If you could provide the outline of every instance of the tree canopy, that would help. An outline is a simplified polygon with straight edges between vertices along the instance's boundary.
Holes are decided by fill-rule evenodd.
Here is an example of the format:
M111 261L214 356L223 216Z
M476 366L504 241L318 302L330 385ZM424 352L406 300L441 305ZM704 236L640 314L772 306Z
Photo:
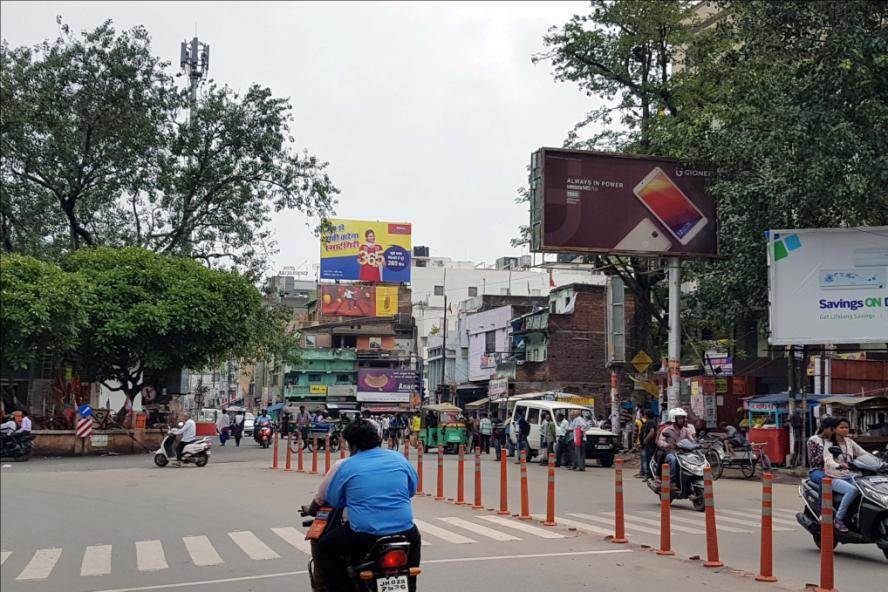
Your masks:
M289 100L274 97L270 90L255 84L242 93L209 81L189 118L188 92L175 86L167 64L152 54L148 32L143 27L117 32L109 21L76 37L62 22L59 38L31 47L0 47L0 241L3 251L57 257L81 246L136 246L200 259L213 265L234 266L254 273L260 271L276 247L268 227L272 212L291 208L321 219L332 213L338 191L325 171L328 164L296 147Z

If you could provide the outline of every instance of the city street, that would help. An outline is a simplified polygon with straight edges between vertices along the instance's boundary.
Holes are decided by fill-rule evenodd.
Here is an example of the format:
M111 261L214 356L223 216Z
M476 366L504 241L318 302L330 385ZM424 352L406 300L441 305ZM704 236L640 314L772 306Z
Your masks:
M174 589L247 590L308 590L306 545L297 507L309 499L320 478L295 473L270 470L271 453L246 440L239 449L216 447L209 466L156 469L147 455L74 459L34 459L27 463L4 463L2 471L2 585L3 591L83 592ZM424 539L421 589L440 590L456 586L466 590L488 590L493 583L498 587L615 590L674 583L690 589L715 586L744 590L781 589L798 590L817 580L819 555L809 535L800 529L792 516L798 506L795 485L775 485L775 584L761 584L752 579L758 565L760 483L727 477L715 483L722 568L710 571L690 557L706 554L703 515L693 511L687 501L673 505L673 558L657 557L652 551L658 544L658 501L627 469L625 493L629 545L615 545L604 539L612 531L613 471L590 465L584 474L559 469L556 477L558 526L551 528L488 511L499 504L499 465L487 456L482 461L484 511L434 500L432 496L416 497L413 510ZM843 591L865 590L886 567L881 552L872 547L839 547L836 556L836 586ZM545 512L546 469L529 464L531 513L539 516ZM520 509L519 468L509 461L509 507L514 514ZM445 457L445 496L456 496L456 456ZM435 454L424 455L424 490L436 493ZM466 461L466 500L472 502L473 462Z

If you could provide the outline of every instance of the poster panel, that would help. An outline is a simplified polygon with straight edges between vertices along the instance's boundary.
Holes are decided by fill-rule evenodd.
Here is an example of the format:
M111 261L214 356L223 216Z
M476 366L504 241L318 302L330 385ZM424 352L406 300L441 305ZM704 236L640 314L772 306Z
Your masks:
M398 307L398 286L336 284L336 285L320 285L322 314L326 316L365 317L390 317L397 313Z
M403 222L390 222L329 219L332 229L321 235L320 279L360 281L375 283L383 282L396 283L409 283L411 270L411 224Z

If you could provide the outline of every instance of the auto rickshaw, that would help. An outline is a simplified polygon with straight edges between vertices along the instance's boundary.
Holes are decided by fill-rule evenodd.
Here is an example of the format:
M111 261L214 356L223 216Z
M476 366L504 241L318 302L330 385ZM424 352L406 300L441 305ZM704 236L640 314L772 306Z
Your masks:
M466 428L461 409L451 404L428 405L421 409L423 423L420 433L420 440L426 452L431 447L437 447L440 443L444 448L444 452L449 454L456 453L460 444L466 445ZM435 427L429 427L429 417L430 413L434 419Z

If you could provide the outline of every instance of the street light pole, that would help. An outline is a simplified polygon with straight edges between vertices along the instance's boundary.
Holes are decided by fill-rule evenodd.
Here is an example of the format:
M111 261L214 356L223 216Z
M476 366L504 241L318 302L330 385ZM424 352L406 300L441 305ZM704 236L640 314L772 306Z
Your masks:
M668 339L668 357L669 387L667 393L667 409L671 409L679 406L680 396L681 331L680 322L680 259L672 256L668 261L669 334Z

